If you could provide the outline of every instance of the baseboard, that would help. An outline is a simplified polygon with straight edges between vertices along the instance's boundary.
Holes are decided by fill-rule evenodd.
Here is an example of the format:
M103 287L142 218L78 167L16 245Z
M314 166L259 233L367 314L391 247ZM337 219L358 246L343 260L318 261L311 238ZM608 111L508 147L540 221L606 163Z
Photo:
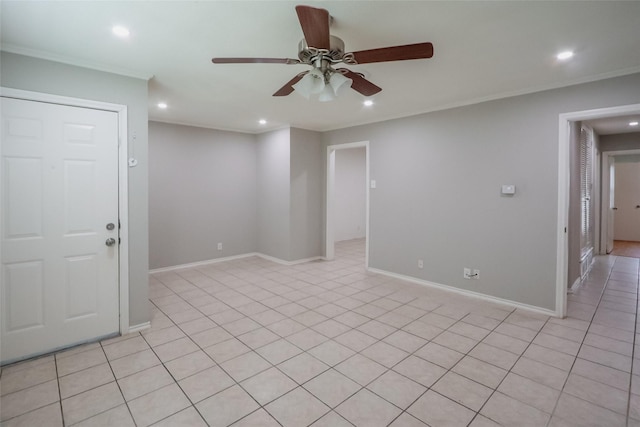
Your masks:
M554 317L558 317L555 311L550 310L539 307L521 303L514 301L488 295L451 286L428 281L408 276L374 268L368 268L367 270L371 272L402 280L427 287L433 288L450 292L502 305L513 308L523 309L537 314L541 314Z
M131 325L129 328L127 333L131 333L140 332L144 330L152 328L151 327L151 323L152 322L148 321L135 325Z
M582 278L580 277L579 276L569 288L567 292L568 294L572 294L579 289L579 288L583 282Z
M284 260L260 253L256 253L255 255L266 260L274 262L282 265L289 266L301 264L314 261L321 260L324 258L320 256L301 259L292 261L288 261Z
M172 266L158 268L149 270L150 274L174 271L183 269L199 267L229 261L243 259L255 256L281 265L290 266L309 262L313 261L327 259L321 256L313 257L290 261L283 260L278 258L257 252L251 252L253 253L248 253L202 261Z
M165 272L167 272L184 269L204 266L223 262L236 260L260 255L257 253L245 253L247 254L233 255L235 256L224 257L201 261L171 266L158 268L149 270L150 274Z

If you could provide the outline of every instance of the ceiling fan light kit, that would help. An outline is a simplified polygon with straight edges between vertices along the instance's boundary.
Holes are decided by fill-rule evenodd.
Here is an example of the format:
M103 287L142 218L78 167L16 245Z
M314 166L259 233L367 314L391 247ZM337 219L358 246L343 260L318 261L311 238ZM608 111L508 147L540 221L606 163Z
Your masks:
M328 66L324 66L316 67L304 74L298 82L291 86L294 90L307 99L310 99L312 95L318 95L318 100L322 102L330 101L334 99L346 88L351 87L353 81L346 77L341 73Z
M433 45L429 42L344 53L344 42L339 38L329 34L331 19L328 10L300 5L295 7L304 36L298 47L298 59L284 58L213 58L212 62L216 64L262 63L294 65L299 64L311 65L312 69L297 75L272 95L275 96L286 96L295 91L308 99L316 94L319 101L324 102L333 100L346 88L350 87L366 97L374 95L383 89L368 81L362 74L343 68L333 69L334 64L342 63L350 65L417 59L424 59L433 57Z

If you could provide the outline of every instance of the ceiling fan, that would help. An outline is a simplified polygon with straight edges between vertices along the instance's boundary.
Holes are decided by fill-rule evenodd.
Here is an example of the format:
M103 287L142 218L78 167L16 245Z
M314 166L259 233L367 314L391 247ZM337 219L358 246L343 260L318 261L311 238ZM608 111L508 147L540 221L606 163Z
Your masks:
M304 64L311 65L312 69L298 74L272 95L275 96L287 96L295 90L308 98L312 95L318 95L320 101L328 101L333 99L341 88L350 86L355 90L365 96L371 96L383 90L363 77L363 75L345 68L334 68L335 64L341 63L353 65L382 62L431 58L433 54L433 45L427 42L344 53L344 43L340 38L330 35L331 18L327 10L298 4L295 9L305 38L299 42L298 59L284 58L213 58L212 63L218 64L260 63L277 64Z

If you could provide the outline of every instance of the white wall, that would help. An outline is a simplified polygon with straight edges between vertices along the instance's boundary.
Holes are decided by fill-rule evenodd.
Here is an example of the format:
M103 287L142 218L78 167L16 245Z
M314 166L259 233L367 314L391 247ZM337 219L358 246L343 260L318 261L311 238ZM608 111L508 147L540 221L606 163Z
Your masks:
M615 191L614 195L616 207L614 225L614 239L628 241L640 241L640 208L635 208L640 205L640 155L630 155L628 156L616 156L615 161Z
M326 145L368 140L370 144L370 174L378 186L370 192L369 262L371 267L424 280L482 293L551 310L555 309L556 283L558 191L558 132L559 114L563 113L637 103L640 98L640 73L622 77L488 102L469 106L328 132L323 138ZM481 269L480 280L464 280L463 267ZM500 184L515 184L518 192L512 197L501 197ZM417 269L417 259L424 259L424 269Z
M334 204L334 242L366 237L366 151L364 147L335 150L335 181Z
M138 325L149 321L148 290L148 257L149 253L148 216L148 94L147 81L143 80L5 52L0 53L0 85L4 87L125 105L127 106L128 121L129 153L137 158L139 164L134 168L128 168L129 202L129 312L130 325Z
M150 268L158 268L254 252L257 246L257 149L254 135L154 122L149 122L150 149L149 154L149 186ZM217 250L217 243L222 243L222 250Z

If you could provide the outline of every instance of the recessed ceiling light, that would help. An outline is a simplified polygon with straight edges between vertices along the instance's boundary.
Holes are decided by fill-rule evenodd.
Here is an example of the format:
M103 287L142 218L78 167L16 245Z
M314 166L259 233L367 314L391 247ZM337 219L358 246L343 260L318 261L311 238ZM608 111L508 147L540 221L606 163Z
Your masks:
M117 25L112 28L112 32L117 36L122 38L126 38L130 36L130 31L125 27Z
M166 103L162 102L161 102L157 104L157 107L161 109L165 109L169 106Z
M565 60L570 59L574 55L573 51L565 51L558 53L556 57L560 60Z
M373 101L368 99L363 102L364 107L365 106L371 106L373 105Z
M264 125L268 122L264 119L261 119L257 122L261 125Z
M629 122L629 126L638 126L639 122L637 121L631 121L633 122Z

